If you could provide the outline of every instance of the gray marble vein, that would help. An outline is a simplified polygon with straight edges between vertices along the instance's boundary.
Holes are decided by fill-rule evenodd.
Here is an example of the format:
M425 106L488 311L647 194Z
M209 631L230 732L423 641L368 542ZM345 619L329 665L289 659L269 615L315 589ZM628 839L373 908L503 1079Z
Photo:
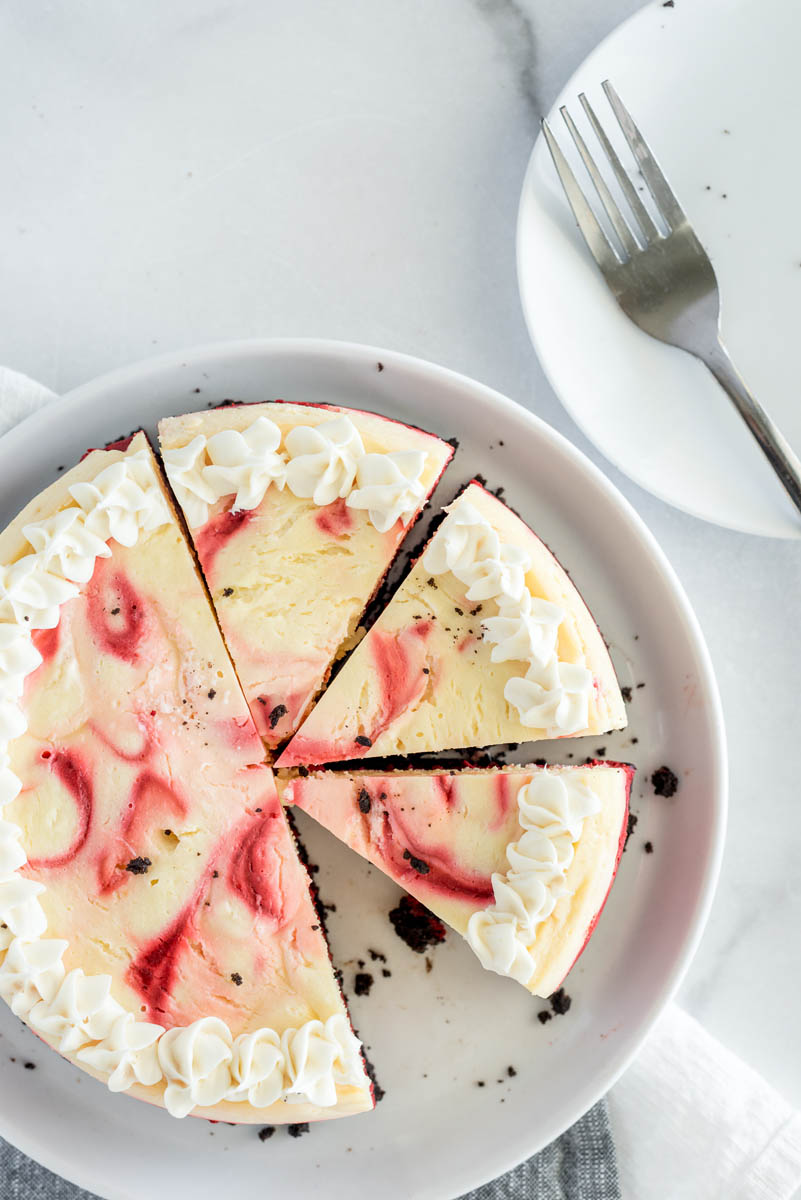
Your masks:
M532 13L516 0L472 0L476 8L487 20L514 70L518 86L534 118L538 119L543 115L538 87L537 54L537 41L535 33L535 23Z

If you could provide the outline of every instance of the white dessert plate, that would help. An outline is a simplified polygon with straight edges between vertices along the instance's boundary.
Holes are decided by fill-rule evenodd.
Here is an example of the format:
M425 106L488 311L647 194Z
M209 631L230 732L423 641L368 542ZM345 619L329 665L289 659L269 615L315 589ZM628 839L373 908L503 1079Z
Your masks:
M84 451L142 425L152 432L159 417L231 398L327 401L371 409L459 439L460 447L438 496L446 498L477 471L506 488L507 498L551 544L586 597L610 643L623 685L632 686L631 730L611 737L544 744L519 760L543 754L578 762L603 748L610 758L633 760L640 770L632 798L639 820L592 943L567 981L571 1010L542 1025L536 1015L549 1007L512 982L482 970L466 945L454 935L424 958L397 938L386 916L401 894L397 887L307 819L301 823L324 899L337 905L329 920L333 954L351 995L359 959L376 979L370 995L352 999L352 1014L388 1094L373 1114L322 1123L295 1140L282 1128L262 1142L253 1126L230 1127L192 1118L181 1121L123 1095L113 1095L50 1051L0 1003L0 1133L34 1158L108 1200L204 1200L234 1193L238 1200L276 1196L345 1198L368 1186L373 1200L441 1200L457 1196L504 1171L548 1143L602 1095L626 1065L681 979L695 949L710 904L723 845L726 798L724 734L718 694L702 635L679 583L646 527L600 471L558 434L512 401L448 370L393 353L337 343L286 341L217 345L154 359L86 384L0 439L0 521L7 522L23 503ZM673 800L656 798L647 778L663 763L674 769L681 783ZM386 963L370 959L370 948L386 955Z
M657 0L615 30L583 63L561 94L549 118L565 150L572 145L558 108L566 103L594 152L603 159L576 98L584 90L608 130L616 123L599 85L610 77L651 146L714 263L722 294L724 339L743 376L795 448L801 454L801 407L797 377L797 327L801 288L801 244L798 237L797 199L801 186L801 158L789 149L797 142L797 67L801 41L801 6L776 0L676 0L671 7ZM562 192L542 137L535 145L523 188L518 223L518 272L522 301L533 343L552 385L571 415L608 459L655 495L696 516L745 532L782 537L801 537L801 521L729 400L700 362L643 334L620 312L584 245Z

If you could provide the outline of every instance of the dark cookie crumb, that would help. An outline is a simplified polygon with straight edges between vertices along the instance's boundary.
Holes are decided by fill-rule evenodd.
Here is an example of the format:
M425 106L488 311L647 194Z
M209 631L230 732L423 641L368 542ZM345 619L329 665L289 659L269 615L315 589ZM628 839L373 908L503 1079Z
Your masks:
M486 1087L485 1086L485 1081L481 1080L477 1080L479 1081L476 1081L476 1086L480 1088Z
M354 984L354 991L357 996L369 995L374 982L373 975L367 972L359 972L355 975Z
M237 986L242 986L243 982L243 976L238 972L233 972L230 976L231 981Z
M357 735L354 740L358 744L364 746L368 748L372 746L372 740L365 735Z
M654 849L652 842L649 840L644 843L644 851L648 854L652 854Z
M672 797L678 789L679 781L675 773L668 767L663 765L651 774L651 782L656 795L661 797L668 798Z
M632 688L630 685L626 685L620 688L622 697L625 703L630 703L633 695Z
M422 875L427 875L430 871L429 865L422 860L412 855L408 849L404 849L403 858L409 862L413 870Z
M306 1122L304 1123L289 1124L287 1128L288 1135L294 1138L298 1138L310 1131L310 1124Z
M369 793L366 788L361 788L358 793L357 800L359 809L362 814L369 814L371 807L371 798Z
M285 716L288 711L286 705L278 703L271 711L268 718L270 729L274 730L281 718Z
M222 592L223 597L229 597L234 594L234 587L225 587Z
M376 1104L380 1103L386 1094L385 1090L380 1084L377 1079L374 1065L368 1056L362 1045L362 1057L366 1072L371 1082L374 1101ZM358 1031L354 1030L354 1032L358 1037Z
M433 960L428 956L425 957L425 963L426 973L431 973L433 966Z
M258 1131L258 1137L263 1142L267 1140L273 1136L275 1132L275 1126L265 1126Z
M134 875L141 875L146 874L152 863L149 858L140 856L130 860L124 869Z
M382 977L387 978L391 977L391 972L390 970L386 968L382 968Z
M565 993L564 988L561 988L552 994L549 1000L552 1011L558 1015L563 1015L567 1013L571 1007L572 1001L571 997Z
M31 1061L26 1061L23 1065L25 1070L36 1070L36 1064Z
M387 962L386 955L372 948L368 948L368 953L371 960L375 962L379 961L383 963Z
M212 700L216 697L216 690L213 688L209 689L209 690L207 694L209 699Z
M516 1077L517 1073L516 1069L511 1065L507 1067L507 1077Z
M626 849L629 840L638 822L638 816L629 810L627 822L626 837L624 843L624 850Z
M384 365L383 363L379 361L376 365L377 365L377 369L379 373L384 371Z
M538 1012L537 1017L540 1023L544 1025L552 1019L552 1013L546 1010L541 1010L543 1011Z
M389 914L389 919L398 937L406 943L414 952L422 954L428 948L445 941L446 931L444 924L417 900L409 896L403 896L396 907Z
M607 749L605 745L596 749L595 753L598 758L602 758L606 757Z
M307 767L301 765L298 768L298 774L302 777L308 777L309 773L310 773Z

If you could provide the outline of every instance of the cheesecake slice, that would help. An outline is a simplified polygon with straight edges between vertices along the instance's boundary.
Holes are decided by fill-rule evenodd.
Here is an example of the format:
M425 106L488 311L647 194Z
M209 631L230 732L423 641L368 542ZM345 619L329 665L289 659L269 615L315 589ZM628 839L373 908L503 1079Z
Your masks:
M438 437L374 414L342 408L278 402L254 405L236 405L161 421L160 438L166 471L191 533L227 645L260 734L269 748L277 747L295 732L326 680L334 659L352 645L362 613L387 571L408 528L415 521L454 450Z
M484 967L517 980L536 996L548 996L557 989L589 940L612 883L626 837L629 797L634 769L621 763L595 763L580 767L520 767L387 773L327 771L278 780L283 802L296 805L390 877L466 938Z
M47 1042L95 1077L182 1116L190 1113L233 1122L302 1122L371 1109L371 1087L330 961L325 936L264 753L193 560L143 434L113 450L95 451L38 497L0 536L0 997Z
M591 614L561 565L522 519L475 481L454 501L426 549L375 624L359 644L277 762L284 767L393 755L601 733L626 726L625 708L607 648Z

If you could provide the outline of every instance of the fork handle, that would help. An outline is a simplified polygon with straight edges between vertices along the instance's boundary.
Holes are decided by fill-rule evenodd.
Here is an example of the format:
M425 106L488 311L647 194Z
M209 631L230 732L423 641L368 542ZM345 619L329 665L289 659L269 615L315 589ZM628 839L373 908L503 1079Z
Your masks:
M760 446L794 505L801 513L801 461L763 408L750 392L731 360L722 342L718 341L711 352L703 355L704 362L734 403L738 411Z

